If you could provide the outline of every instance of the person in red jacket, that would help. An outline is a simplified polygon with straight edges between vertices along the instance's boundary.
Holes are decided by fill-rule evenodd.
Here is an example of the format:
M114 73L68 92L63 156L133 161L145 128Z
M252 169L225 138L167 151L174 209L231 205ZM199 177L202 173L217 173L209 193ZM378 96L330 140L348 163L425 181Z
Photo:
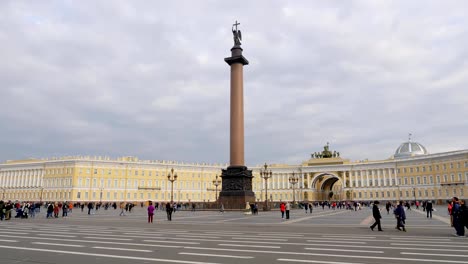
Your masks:
M280 205L280 209L282 217L283 220L284 218L285 210L286 208L284 207L286 207L284 203L282 202Z

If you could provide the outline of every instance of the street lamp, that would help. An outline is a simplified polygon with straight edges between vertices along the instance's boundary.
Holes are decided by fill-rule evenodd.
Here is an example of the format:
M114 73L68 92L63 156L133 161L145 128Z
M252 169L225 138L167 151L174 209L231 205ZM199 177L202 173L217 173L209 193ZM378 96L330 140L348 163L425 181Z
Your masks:
M173 202L173 182L177 180L177 173L174 173L174 169L172 167L170 172L167 176L168 180L171 182L171 205Z
M218 186L222 183L221 182L218 178L219 177L217 174L215 180L213 180L213 184L215 187L215 192L216 190L215 197L216 202L218 202L218 195L217 190Z
M295 204L295 186L299 181L299 177L295 175L294 171L292 174L293 175L289 177L289 183L292 185L293 189L293 204Z
M265 181L265 205L264 210L267 211L269 210L268 201L268 179L272 177L272 171L270 170L268 170L268 165L265 163L263 167L264 167L264 170L260 169L260 175Z

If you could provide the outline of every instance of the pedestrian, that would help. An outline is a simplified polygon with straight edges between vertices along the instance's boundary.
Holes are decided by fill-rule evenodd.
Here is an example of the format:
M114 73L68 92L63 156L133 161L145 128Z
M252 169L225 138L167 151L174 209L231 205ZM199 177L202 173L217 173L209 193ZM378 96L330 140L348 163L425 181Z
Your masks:
M391 203L389 201L386 203L386 207L387 215L389 215L390 207L391 207Z
M151 201L149 201L149 205L147 209L148 213L148 223L153 223L153 218L155 207L153 206Z
M125 211L125 209L126 207L124 202L121 202L120 205L121 212L120 212L119 216L126 216Z
M282 219L284 219L285 209L285 205L283 202L280 204L280 208Z
M309 211L311 215L313 211L313 207L312 204L309 203L308 206L309 204Z
M167 202L166 205L166 209L167 217L168 221L172 221L172 207L170 202Z
M448 201L447 210L448 208L448 213L450 216L450 221L451 227L455 226L453 224L453 214L452 216L453 203L452 201Z
M376 225L378 227L378 231L383 231L381 227L381 223L380 219L382 218L380 213L380 209L378 207L379 201L374 201L373 208L372 210L373 216L375 220L374 224L370 226L370 230L371 228L372 232Z
M432 218L433 205L431 200L429 200L425 205L426 215L427 213L427 218Z
M224 206L222 203L220 207L220 212L223 213L224 213Z
M47 213L46 218L51 218L52 216L53 210L54 212L54 207L52 203L49 203L47 207Z
M453 221L453 225L456 231L456 235L455 233L454 236L459 237L464 236L465 233L464 226L463 216L464 212L462 210L460 206L459 200L456 196L452 198L453 206L452 211Z
M63 218L68 216L68 204L69 203L65 202L62 207L62 216Z
M87 207L88 209L88 215L92 214L91 213L92 208L93 210L93 203L89 202Z
M289 202L286 202L285 211L286 209L286 219L290 219L290 212L291 206Z
M308 205L309 207L308 203L304 203L305 212L307 215L308 209Z
M402 201L401 200L394 211L395 216L397 221L397 224L396 229L406 232L405 225L405 221L406 217L405 212Z
M460 208L463 213L462 214L463 226L467 228L468 230L468 207L466 205L464 200L460 200Z

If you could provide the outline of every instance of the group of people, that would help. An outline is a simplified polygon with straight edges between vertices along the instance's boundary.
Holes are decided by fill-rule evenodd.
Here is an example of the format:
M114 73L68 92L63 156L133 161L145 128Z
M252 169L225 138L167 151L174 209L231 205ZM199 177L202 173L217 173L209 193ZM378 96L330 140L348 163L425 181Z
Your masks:
M468 209L466 205L464 200L461 200L457 197L453 197L451 201L448 202L448 213L450 217L451 226L455 228L456 234L455 232L454 236L461 237L465 237L465 228L468 228ZM396 229L406 232L405 223L406 217L405 208L406 206L407 210L411 210L408 202L404 203L403 201L400 201L393 211L396 221ZM369 227L373 231L376 226L378 227L378 231L383 231L381 224L381 218L382 218L379 207L378 208L379 201L375 201L373 204L372 212L375 222ZM423 211L426 211L426 218L432 218L432 213L434 209L432 201L429 200L422 203ZM389 214L390 210L393 206L390 202L387 202L386 205L387 214ZM416 200L415 205L417 209L422 204L420 204Z
M174 203L167 202L164 207L166 211L167 219L168 221L172 221L172 214L176 212L177 210L177 205L178 204ZM152 201L150 201L149 200L147 209L148 217L148 223L153 223L154 214L156 210L157 210L159 206L156 202L154 206ZM162 209L163 207L161 204L160 208Z

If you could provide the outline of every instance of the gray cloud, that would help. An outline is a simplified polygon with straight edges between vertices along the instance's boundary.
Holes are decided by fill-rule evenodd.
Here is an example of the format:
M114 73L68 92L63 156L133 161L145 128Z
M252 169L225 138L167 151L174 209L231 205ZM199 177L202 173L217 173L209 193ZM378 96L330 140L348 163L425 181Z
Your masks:
M229 142L229 68L223 61L232 45L231 23L238 18L244 37L244 54L252 63L245 67L245 104L246 160L249 165L270 162L299 163L328 142L345 157L352 159L384 159L390 157L409 132L432 153L468 148L466 116L468 112L468 95L463 89L468 80L467 22L466 13L468 6L465 2L387 1L320 2L298 1L243 1L239 4L215 1L198 2L186 1L150 3L142 1L51 1L44 3L5 1L0 3L0 104L2 108L0 112L0 160L80 154L117 156L135 155L145 159L168 159L188 161L227 162Z

